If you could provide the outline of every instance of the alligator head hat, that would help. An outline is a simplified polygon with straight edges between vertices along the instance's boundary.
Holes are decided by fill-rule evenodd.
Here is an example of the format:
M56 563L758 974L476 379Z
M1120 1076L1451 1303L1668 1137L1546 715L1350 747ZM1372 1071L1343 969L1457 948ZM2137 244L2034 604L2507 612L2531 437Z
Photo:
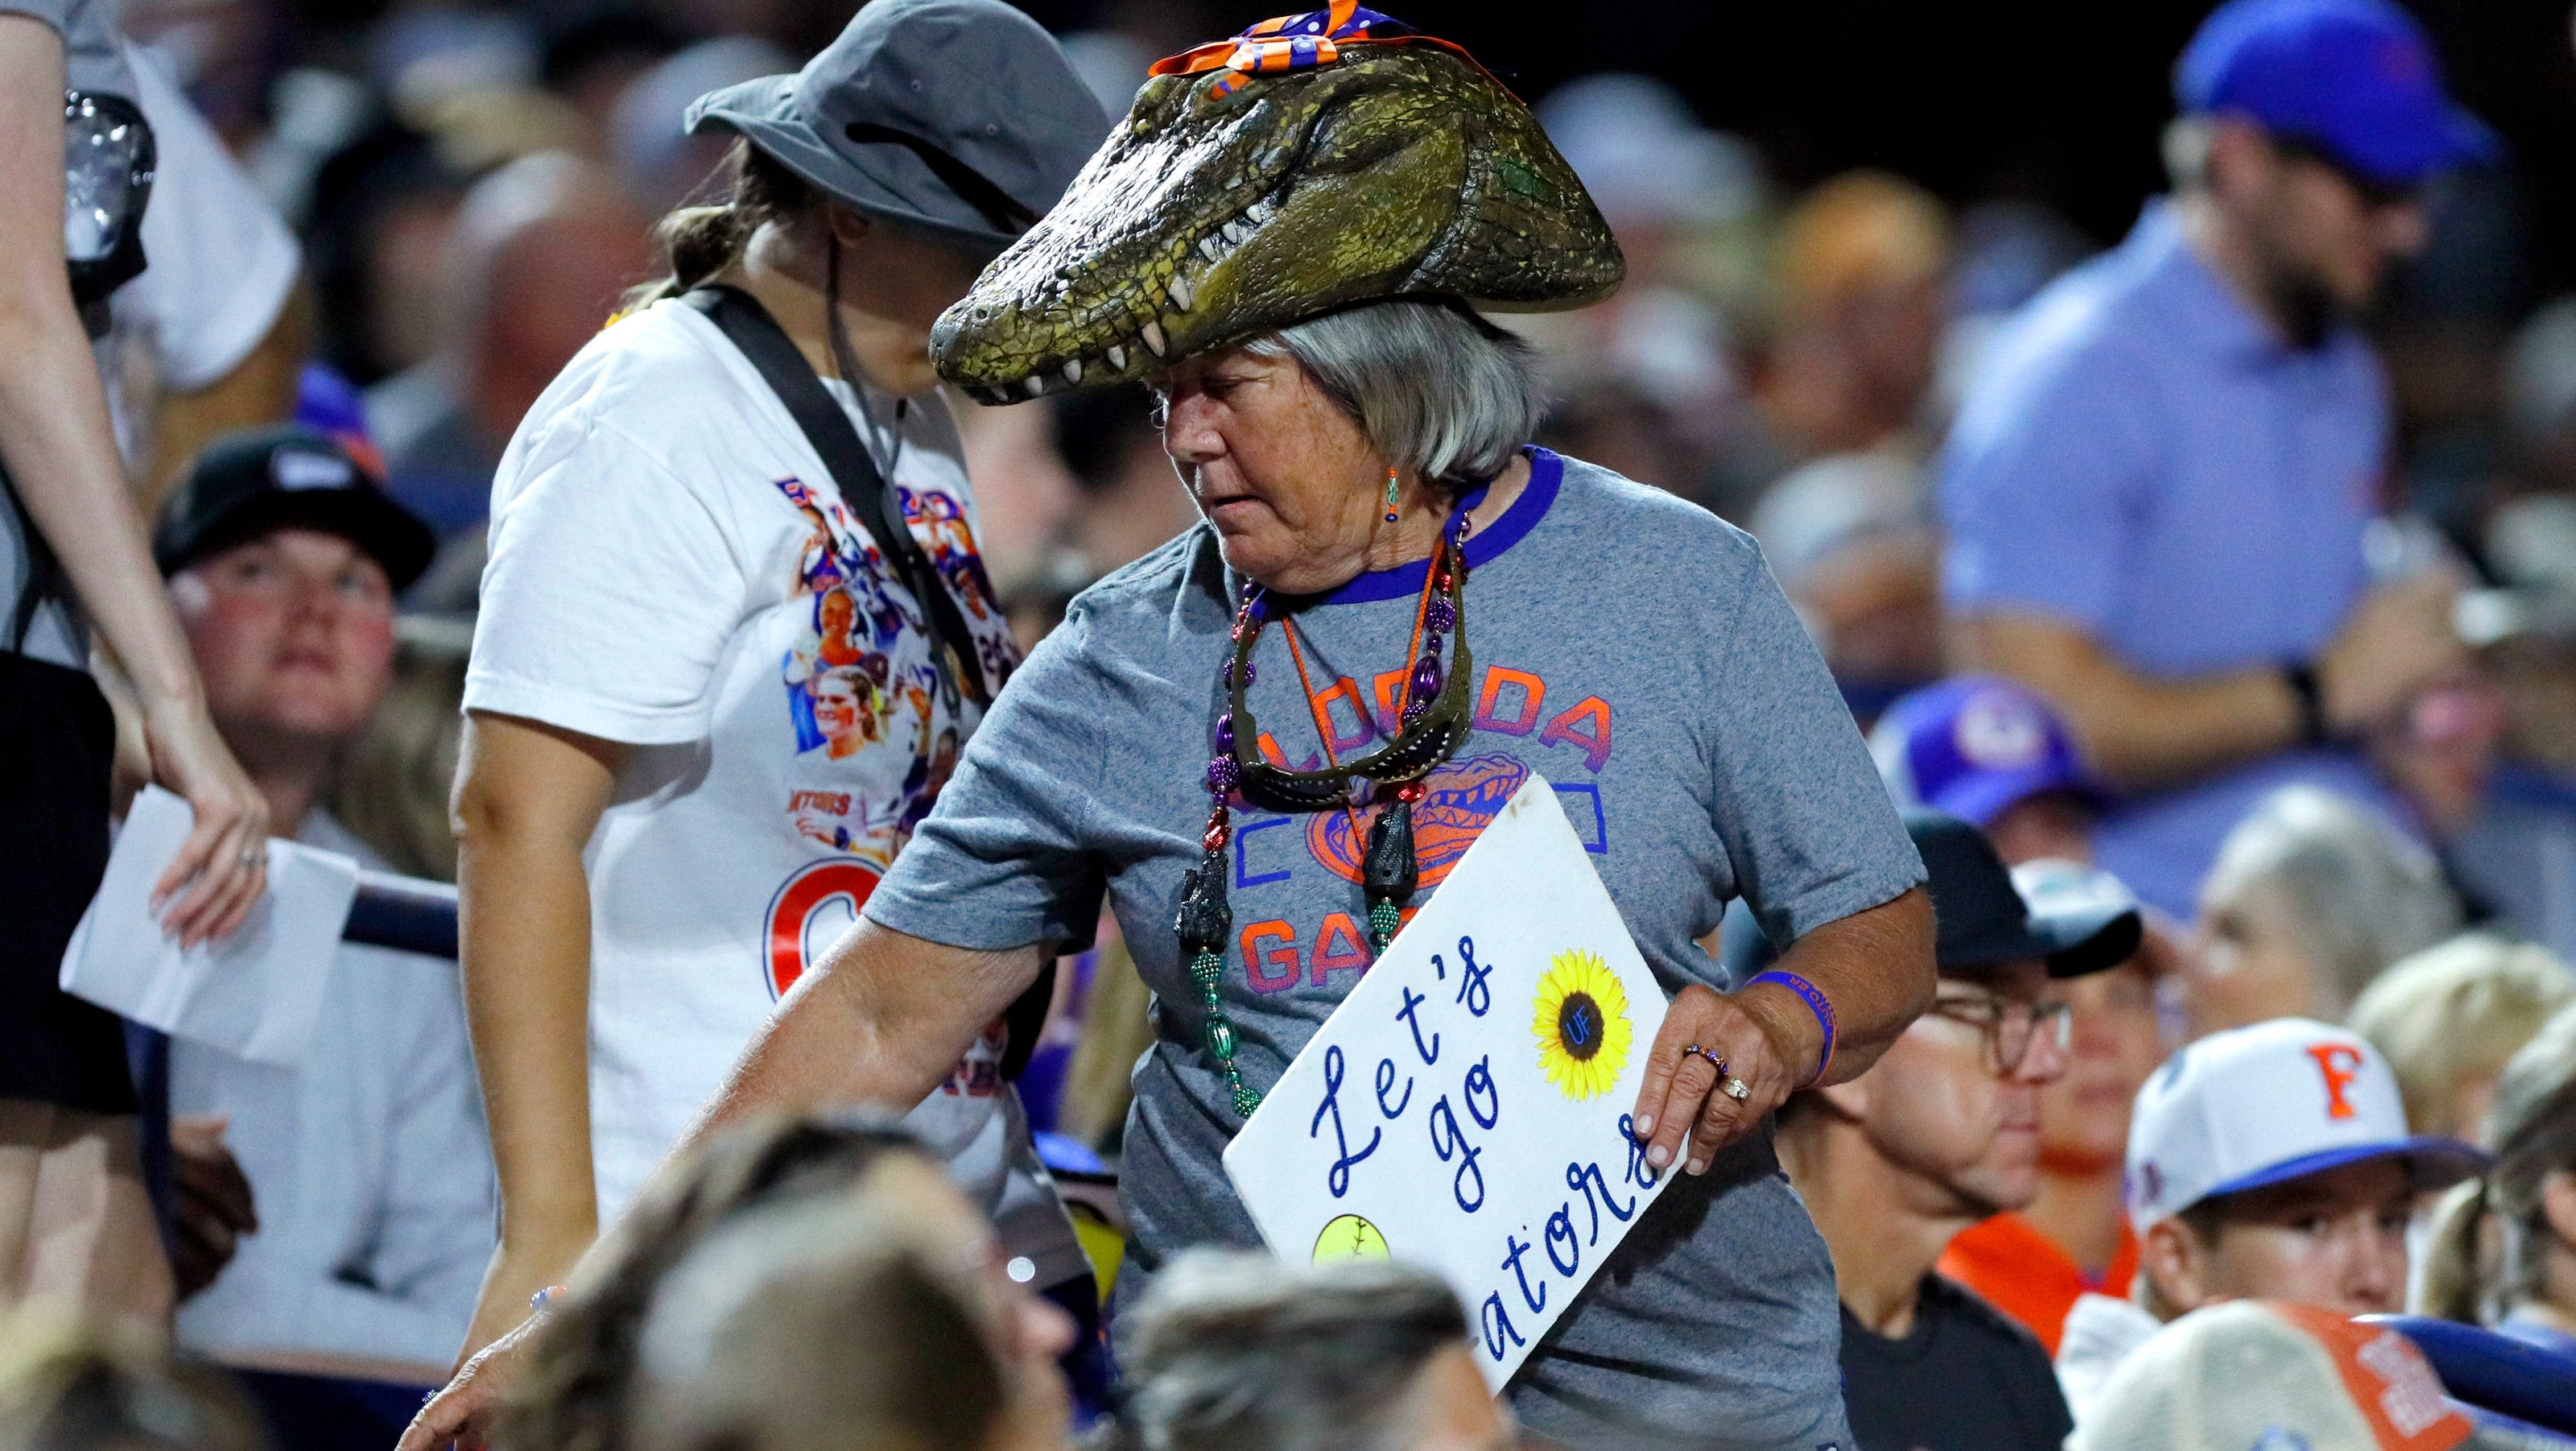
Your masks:
M1240 35L1158 62L1130 109L1053 210L1005 251L933 328L932 355L942 376L990 404L1145 378L1174 362L1352 303L1397 296L1449 296L1497 312L1576 308L1610 295L1626 265L1598 209L1528 109L1460 48L1343 0L1328 10L1267 20Z

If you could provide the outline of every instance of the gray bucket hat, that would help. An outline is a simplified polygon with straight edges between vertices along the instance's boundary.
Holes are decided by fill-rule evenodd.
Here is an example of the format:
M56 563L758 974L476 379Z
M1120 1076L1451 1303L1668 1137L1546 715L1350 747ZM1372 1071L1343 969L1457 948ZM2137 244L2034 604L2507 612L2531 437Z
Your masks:
M999 0L874 0L861 8L839 37L797 73L756 79L702 95L686 111L687 131L727 126L829 196L854 210L988 251L1006 247L1053 205L1108 132L1108 120L1053 38L1031 18Z

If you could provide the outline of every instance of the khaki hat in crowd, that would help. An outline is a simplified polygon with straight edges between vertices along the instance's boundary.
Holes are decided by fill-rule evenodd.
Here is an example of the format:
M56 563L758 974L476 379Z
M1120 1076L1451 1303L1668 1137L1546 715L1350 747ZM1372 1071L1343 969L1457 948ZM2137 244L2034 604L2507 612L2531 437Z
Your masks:
M2156 1333L2112 1375L2069 1442L2069 1451L2447 1451L2470 1443L2478 1428L2447 1398L2443 1385L2413 1343L2393 1329L2351 1321L2331 1311L2281 1303L2238 1301L2193 1312Z

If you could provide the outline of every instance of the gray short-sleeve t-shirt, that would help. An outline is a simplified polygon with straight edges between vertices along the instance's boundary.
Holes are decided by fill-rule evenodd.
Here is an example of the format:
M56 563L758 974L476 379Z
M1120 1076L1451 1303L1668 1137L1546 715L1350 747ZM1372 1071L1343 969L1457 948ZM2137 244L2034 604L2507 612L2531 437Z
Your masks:
M1822 662L1748 537L1694 506L1595 467L1533 449L1530 482L1503 515L1469 541L1464 633L1475 677L1472 736L1431 778L1415 819L1425 895L1533 771L1554 785L1644 956L1668 991L1724 979L1697 943L1741 895L1779 941L1893 899L1923 872ZM1199 1045L1202 1015L1177 955L1171 920L1205 820L1204 771L1236 589L1204 524L1084 593L996 703L934 811L864 909L883 926L978 950L1088 940L1105 890L1146 983L1157 992L1157 1044L1138 1064L1122 1180L1135 1240L1122 1293L1188 1245L1260 1243L1219 1162L1238 1120ZM1588 1446L1639 1438L1763 1447L1843 1444L1836 1295L1826 1249L1777 1166L1766 1131L1670 1189L1511 1384L1514 1408L1534 1430ZM1293 816L1238 808L1228 884L1236 936L1221 988L1247 1081L1266 1090L1367 967L1360 870L1366 818L1339 811ZM1342 761L1372 749L1388 728L1425 565L1363 575L1295 614L1305 682L1276 627L1261 637L1251 703L1274 754L1292 765L1322 764L1319 713Z

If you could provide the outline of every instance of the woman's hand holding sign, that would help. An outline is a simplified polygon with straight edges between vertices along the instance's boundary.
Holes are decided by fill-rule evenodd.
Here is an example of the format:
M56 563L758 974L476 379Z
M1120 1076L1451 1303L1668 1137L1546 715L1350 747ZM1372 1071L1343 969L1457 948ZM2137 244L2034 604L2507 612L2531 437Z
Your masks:
M1673 999L1647 1059L1645 1080L1632 1116L1651 1168L1671 1166L1690 1137L1689 1174L1704 1174L1718 1151L1744 1136L1824 1068L1823 1082L1841 1082L1862 1073L1930 1002L1934 986L1932 912L1926 895L1919 888L1881 906L1821 926L1796 941L1777 967L1809 983L1831 1002L1836 1028L1830 1062L1825 1059L1826 1019L1800 993L1779 982L1758 981L1729 996L1692 984ZM1727 1086L1730 1079L1743 1085L1740 1099Z

